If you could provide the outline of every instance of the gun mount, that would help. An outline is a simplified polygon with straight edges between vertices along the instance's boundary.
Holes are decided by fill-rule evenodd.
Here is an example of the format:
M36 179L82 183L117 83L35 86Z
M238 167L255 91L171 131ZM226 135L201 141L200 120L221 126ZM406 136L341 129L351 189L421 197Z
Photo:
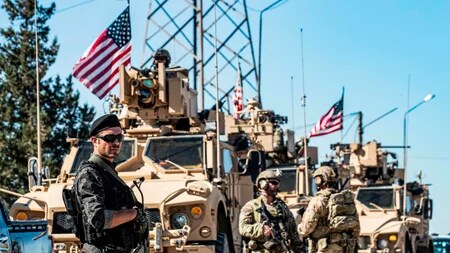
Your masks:
M251 148L265 152L267 156L266 167L268 167L272 164L280 164L293 162L296 157L294 135L293 131L287 129L286 135L280 126L288 121L287 117L276 114L271 110L264 110L259 107L259 101L252 99L248 101L245 109L240 112L241 117L236 119L231 116L226 116L225 120L226 129L226 133L229 142L238 145L240 150L246 151ZM246 113L249 116L245 117ZM285 136L287 140L285 141Z
M398 168L398 162L396 159L396 154L388 151L383 150L381 144L375 141L371 141L363 145L355 143L349 144L340 144L342 143L331 144L330 147L334 152L334 157L337 158L327 163L333 167L337 166L339 170L339 174L341 178L350 178L350 187L355 188L365 185L380 184L392 184L396 178L403 178L403 170Z
M168 67L170 60L170 54L164 49L156 51L154 58L154 63L151 69L144 69L142 70L132 67L128 72L123 66L119 67L120 80L120 97L112 96L111 111L121 112L119 118L123 127L128 134L141 134L145 133L150 134L164 135L173 131L184 131L201 132L203 128L197 117L197 92L189 88L188 75L188 70L180 67Z

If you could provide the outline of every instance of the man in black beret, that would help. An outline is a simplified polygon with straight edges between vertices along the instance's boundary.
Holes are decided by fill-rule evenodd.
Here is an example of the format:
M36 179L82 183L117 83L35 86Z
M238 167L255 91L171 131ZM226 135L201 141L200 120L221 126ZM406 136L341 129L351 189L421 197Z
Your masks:
M115 169L114 159L118 156L124 136L118 117L114 114L107 114L96 119L91 126L89 133L93 148L93 153L88 161L84 161L80 167L74 181L74 190L78 204L81 208L83 232L80 239L83 244L83 252L95 253L100 252L130 252L140 245L148 236L148 225L145 215L138 206L143 206L137 201L133 192L118 175Z

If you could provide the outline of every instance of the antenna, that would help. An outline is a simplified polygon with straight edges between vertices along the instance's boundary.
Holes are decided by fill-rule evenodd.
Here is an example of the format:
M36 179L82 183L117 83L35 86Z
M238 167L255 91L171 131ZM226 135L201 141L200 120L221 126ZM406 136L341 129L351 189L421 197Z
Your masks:
M304 119L304 149L305 169L305 177L306 185L305 183L306 191L306 195L309 195L309 182L308 161L308 151L307 153L308 147L306 121L306 99L305 86L304 69L303 48L303 30L301 27L300 31L301 39L301 58L302 78L302 89L303 93L301 99L303 109Z
M217 159L216 157L217 167L217 179L221 179L220 170L219 172L220 166L220 144L219 139L220 141L219 112L219 98L218 77L218 70L217 39L217 1L214 1L214 17L215 21L214 26L214 46L215 54L214 52L215 62L215 77L216 95L215 99L216 105L216 149L217 155L216 153Z
M36 113L37 119L37 159L38 157L37 164L38 177L37 184L41 186L41 179L42 157L41 143L40 128L40 84L39 79L40 81L39 72L39 62L38 55L39 57L38 51L39 47L37 31L38 28L37 23L37 0L34 1L35 5L35 18L34 22L35 28L35 44L36 42L35 49L36 81L36 95L37 109Z
M403 214L406 215L406 207L407 187L407 156L408 136L407 126L409 118L409 114L405 112L404 119L404 138L403 143L404 141L403 154L403 159L404 179L404 187L403 192L404 190L403 203ZM409 106L410 98L410 80L411 76L409 73L408 77L407 94L407 105L406 110L409 110L410 104Z
M140 61L141 67L144 63L145 59L144 59L146 51L147 45L145 40L144 39L142 54L141 63ZM148 38L148 32L150 23L150 19L147 19L147 24L146 26L144 38ZM149 17L151 13L151 10L153 1L150 1L148 10L147 17ZM129 1L128 4L129 6Z
M294 114L294 89L293 80L293 76L291 76L291 113L292 117L291 122L292 120L292 130L295 131L294 129L295 125Z

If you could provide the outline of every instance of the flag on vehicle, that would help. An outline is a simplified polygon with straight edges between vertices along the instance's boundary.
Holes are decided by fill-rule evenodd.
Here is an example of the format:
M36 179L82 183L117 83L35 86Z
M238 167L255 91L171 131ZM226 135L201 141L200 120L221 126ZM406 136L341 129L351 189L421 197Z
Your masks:
M332 106L325 115L323 115L319 121L315 125L309 134L309 137L321 136L343 129L343 108L344 90L343 90L341 99Z
M233 115L235 119L238 119L240 113L243 109L243 97L242 82L242 78L240 64L239 64L238 68L236 84L235 85L233 97L233 104L234 106Z
M111 25L100 34L77 62L73 68L73 76L86 86L91 92L101 99L107 95L119 82L119 66L123 64L126 68L131 66L131 29L130 22L129 7L127 7L114 21Z

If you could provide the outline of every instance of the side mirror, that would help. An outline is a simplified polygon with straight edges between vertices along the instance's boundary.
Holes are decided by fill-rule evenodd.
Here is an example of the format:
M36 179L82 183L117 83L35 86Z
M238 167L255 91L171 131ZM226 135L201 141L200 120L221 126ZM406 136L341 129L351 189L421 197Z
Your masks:
M243 171L238 174L245 175L251 175L252 179L252 181L256 181L257 176L258 176L261 171L265 170L265 161L264 152L256 150L257 149L250 149L247 154L247 158L244 166L241 166L245 169Z
M28 179L28 186L30 191L34 186L38 184L38 161L36 157L32 157L28 159L28 169L27 173Z
M425 200L424 198L424 203L423 208L424 218L427 219L432 219L433 207L433 203L432 199L426 198Z

